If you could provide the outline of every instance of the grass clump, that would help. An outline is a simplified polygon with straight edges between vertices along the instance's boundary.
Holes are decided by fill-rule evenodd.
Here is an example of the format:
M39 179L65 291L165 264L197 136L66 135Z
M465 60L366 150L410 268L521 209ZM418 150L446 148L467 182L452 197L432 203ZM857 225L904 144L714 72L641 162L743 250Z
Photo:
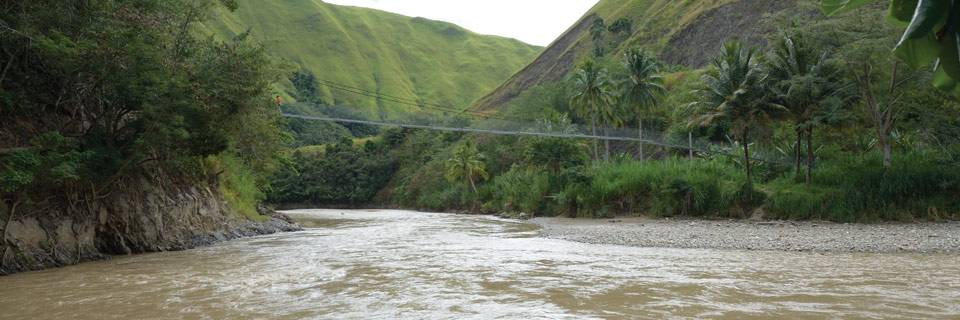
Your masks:
M210 156L206 158L205 163L213 172L223 172L219 176L219 188L225 199L231 212L237 217L257 221L265 221L269 218L260 215L256 209L256 204L263 200L263 194L259 188L257 182L257 178L254 171L247 166L244 165L241 159L228 153L225 153L217 156Z

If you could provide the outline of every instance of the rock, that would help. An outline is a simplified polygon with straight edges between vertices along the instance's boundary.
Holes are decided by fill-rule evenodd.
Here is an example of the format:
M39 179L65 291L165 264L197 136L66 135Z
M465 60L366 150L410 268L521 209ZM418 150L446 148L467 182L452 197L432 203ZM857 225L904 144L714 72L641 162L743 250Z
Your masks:
M160 185L152 175L136 178L127 178L107 197L78 206L65 203L46 212L40 212L27 217L17 216L6 226L8 246L0 248L0 275L74 264L86 261L108 259L110 254L123 254L187 249L246 236L302 229L287 216L267 209L263 214L272 218L265 222L256 222L236 217L230 213L227 204L216 185L200 186L191 181L167 181Z

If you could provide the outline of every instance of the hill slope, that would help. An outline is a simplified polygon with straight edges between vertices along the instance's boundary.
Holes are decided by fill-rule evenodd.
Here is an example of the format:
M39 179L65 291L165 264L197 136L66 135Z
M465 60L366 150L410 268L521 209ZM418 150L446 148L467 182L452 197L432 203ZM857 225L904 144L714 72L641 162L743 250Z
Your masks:
M463 109L480 96L489 91L534 58L543 49L514 39L476 34L453 24L399 15L371 9L333 5L317 0L239 0L240 8L234 12L223 12L205 27L218 36L229 37L249 30L254 38L265 43L271 55L286 59L315 74L316 78L397 97L440 104ZM382 101L320 86L324 102L364 108L382 107L387 110L407 107L400 104ZM290 97L292 85L288 82L285 89Z
M632 21L632 28L628 36L623 39L610 39L610 35L600 44L605 48L606 56L616 56L633 46L644 47L659 53L662 60L671 65L683 65L696 68L706 65L710 55L719 47L722 40L730 38L746 39L746 43L756 43L765 30L759 30L760 21L765 14L796 7L797 0L601 0L558 39L544 50L536 59L491 92L472 104L470 109L476 111L493 111L528 88L547 82L560 80L572 70L579 59L591 55L595 45L588 31L596 18L601 18L609 25L621 17Z

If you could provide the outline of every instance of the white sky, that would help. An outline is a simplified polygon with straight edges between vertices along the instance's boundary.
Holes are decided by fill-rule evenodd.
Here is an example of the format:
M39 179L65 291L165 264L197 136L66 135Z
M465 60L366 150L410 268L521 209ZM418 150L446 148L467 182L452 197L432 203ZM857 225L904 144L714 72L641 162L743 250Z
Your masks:
M450 22L477 33L514 38L530 44L546 46L558 37L594 5L599 0L322 0L328 3L372 8L414 17L419 17Z

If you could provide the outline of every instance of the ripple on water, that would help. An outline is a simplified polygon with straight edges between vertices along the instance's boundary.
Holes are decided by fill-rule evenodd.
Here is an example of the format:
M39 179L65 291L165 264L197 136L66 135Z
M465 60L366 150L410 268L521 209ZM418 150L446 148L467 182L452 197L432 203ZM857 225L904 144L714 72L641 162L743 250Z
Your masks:
M289 212L307 231L244 239L188 251L124 256L112 260L0 278L0 309L6 319L54 318L408 318L549 318L553 319L686 317L695 318L802 317L947 318L960 315L960 260L956 256L863 254L825 254L720 250L640 248L586 244L539 238L537 226L489 217L387 210L299 210Z

